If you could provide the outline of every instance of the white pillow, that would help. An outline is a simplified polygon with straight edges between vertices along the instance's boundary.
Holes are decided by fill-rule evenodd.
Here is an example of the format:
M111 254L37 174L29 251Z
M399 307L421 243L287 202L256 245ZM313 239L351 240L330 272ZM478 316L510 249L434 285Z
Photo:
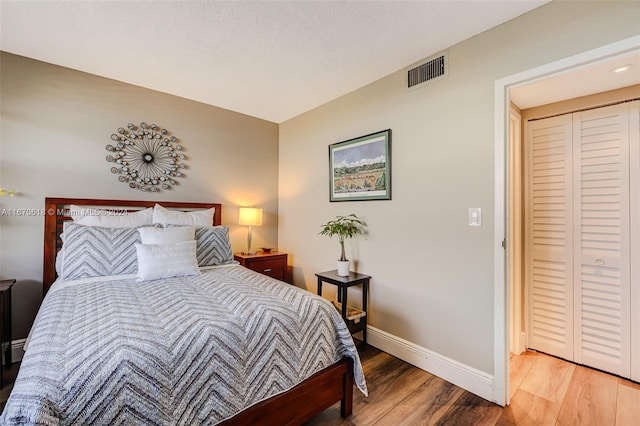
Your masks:
M166 228L147 227L139 228L138 230L140 234L142 244L165 244L195 240L195 226L176 226L178 227Z
M196 240L166 244L135 244L137 253L138 269L137 275L138 281L142 281L181 276L197 275L200 273L197 262L196 255Z
M70 214L74 222L81 225L94 226L117 228L131 228L146 225L151 225L153 217L153 209L149 208L135 212L128 212L124 209L104 210L87 208L83 208L76 205L70 205Z
M153 209L153 223L183 225L208 226L212 225L215 208L211 208L206 210L202 210L185 212L167 209L158 204L156 204Z

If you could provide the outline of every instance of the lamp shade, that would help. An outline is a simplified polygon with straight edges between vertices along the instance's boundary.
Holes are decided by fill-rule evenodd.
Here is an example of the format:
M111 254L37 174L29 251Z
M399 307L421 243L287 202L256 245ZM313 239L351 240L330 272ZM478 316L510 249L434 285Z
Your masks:
M258 208L245 207L241 207L239 210L239 225L256 226L262 226L262 209Z

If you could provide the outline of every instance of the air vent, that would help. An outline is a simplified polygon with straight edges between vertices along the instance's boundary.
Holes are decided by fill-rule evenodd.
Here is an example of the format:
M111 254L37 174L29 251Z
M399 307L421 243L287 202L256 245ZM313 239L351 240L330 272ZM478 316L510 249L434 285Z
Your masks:
M417 65L412 65L407 71L407 89L414 89L441 79L447 77L448 71L448 53L445 51L419 62Z

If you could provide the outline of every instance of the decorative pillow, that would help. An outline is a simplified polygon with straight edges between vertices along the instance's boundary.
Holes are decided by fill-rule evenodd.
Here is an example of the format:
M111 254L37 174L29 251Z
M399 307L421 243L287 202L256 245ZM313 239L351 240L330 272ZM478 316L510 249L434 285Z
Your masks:
M153 213L153 209L149 208L135 212L127 212L124 210L120 212L105 210L83 208L76 205L70 205L70 213L75 223L90 226L96 226L118 228L131 227L135 227L152 224Z
M204 210L193 211L185 212L167 209L156 203L153 210L153 223L165 224L184 225L207 226L211 226L213 222L213 217L215 212L215 208Z
M186 241L190 241L194 240L195 226L174 226L169 228L164 228L148 227L138 228L141 238L142 244L165 244Z
M62 260L63 255L62 248L56 253L55 266L56 275L61 278L62 272L62 266L63 258Z
M196 258L196 241L185 241L168 244L135 244L137 253L138 267L138 281L152 280L180 276L196 275L200 273Z
M197 258L199 266L211 266L238 263L234 259L229 237L229 228L225 226L216 226L214 227L198 227L195 231L195 237L197 244Z
M63 226L64 241L62 250L58 254L61 258L59 276L64 280L113 275L132 274L137 271L137 262L135 244L140 242L140 236L137 228L108 228L82 225L74 222L65 222Z

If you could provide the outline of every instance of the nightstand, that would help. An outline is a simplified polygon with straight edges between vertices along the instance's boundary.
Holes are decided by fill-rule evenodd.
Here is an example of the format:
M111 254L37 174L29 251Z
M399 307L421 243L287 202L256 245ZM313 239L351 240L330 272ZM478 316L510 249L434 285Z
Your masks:
M14 279L0 280L0 348L4 350L4 363L0 362L0 388L3 384L2 380L4 367L10 368L12 363L11 354L12 329L11 318L11 289L16 280Z
M317 294L322 296L322 283L325 282L338 286L337 297L337 303L333 304L340 310L341 315L348 327L351 334L354 334L360 331L362 332L362 347L366 349L367 341L367 295L371 276L366 275L353 272L350 272L349 276L338 276L336 270L314 274L317 276ZM362 285L362 311L348 306L347 300L348 288L357 285Z
M254 255L247 255L240 253L234 254L234 259L244 266L250 269L263 274L282 281L286 281L286 274L288 262L287 260L288 256L287 253L277 252L271 252L267 253L259 252Z

